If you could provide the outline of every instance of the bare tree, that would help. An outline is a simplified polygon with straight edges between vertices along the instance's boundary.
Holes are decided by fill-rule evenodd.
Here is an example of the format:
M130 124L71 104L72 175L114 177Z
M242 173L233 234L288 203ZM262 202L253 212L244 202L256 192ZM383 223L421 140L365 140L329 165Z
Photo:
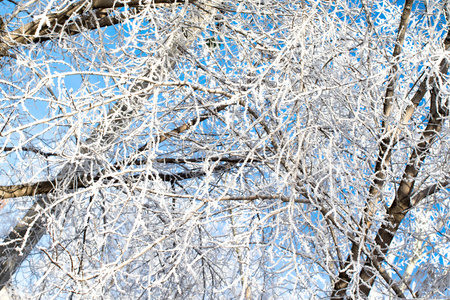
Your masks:
M449 138L448 31L449 7L446 1L306 1L178 1L174 0L14 1L3 1L0 30L0 128L2 176L1 197L0 287L2 292L19 298L118 299L182 299L379 298L450 297L449 226Z

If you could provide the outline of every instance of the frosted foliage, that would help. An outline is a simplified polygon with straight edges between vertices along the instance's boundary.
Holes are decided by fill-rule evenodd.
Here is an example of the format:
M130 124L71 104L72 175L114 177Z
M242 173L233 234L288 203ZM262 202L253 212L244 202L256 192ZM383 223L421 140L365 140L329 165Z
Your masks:
M0 288L11 297L23 299L310 299L450 297L449 172L450 148L448 62L448 2L439 1L244 0L240 1L104 0L56 1L0 0L0 165Z

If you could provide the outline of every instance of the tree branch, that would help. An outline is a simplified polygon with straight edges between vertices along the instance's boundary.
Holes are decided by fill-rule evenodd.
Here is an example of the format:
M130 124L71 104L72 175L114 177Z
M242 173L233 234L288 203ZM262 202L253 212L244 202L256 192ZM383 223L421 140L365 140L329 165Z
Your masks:
M379 194L384 183L385 177L385 172L387 164L390 160L392 147L396 144L396 140L402 129L397 129L391 135L384 138L380 144L380 148L377 162L375 168L375 179L369 190L369 194L374 196ZM429 83L436 81L436 76L424 78L411 100L411 104L407 106L402 115L401 124L406 124L411 118L415 109L416 109L428 90ZM333 299L342 299L345 295L345 290L350 282L350 278L347 274L351 261L351 254L346 258L345 268L339 274L339 278L343 279L337 281L333 289L334 291L332 295ZM443 75L448 73L449 65L447 59L443 58L440 63L440 74ZM365 212L369 214L369 217L374 214L375 202L368 202ZM450 32L448 32L444 41L444 49L447 50L450 48ZM353 245L351 252L353 256L357 255L358 249ZM371 225L371 221L367 219L366 224L367 231Z
M450 185L450 180L445 180L447 181L440 182L427 187L421 190L414 195L411 199L411 205L414 207L420 203L421 201L429 196L434 194L447 187Z
M70 35L74 35L81 32L85 29L89 30L97 28L94 16L97 18L98 24L102 27L113 25L121 22L121 18L107 15L104 10L118 8L126 6L129 7L140 7L144 5L172 4L177 3L184 3L184 1L172 0L155 0L151 1L133 0L124 2L115 0L100 0L88 1L82 0L68 6L60 12L56 13L51 13L40 19L30 22L11 32L5 32L0 40L0 57L5 56L9 56L7 51L16 46L30 44L50 40L56 37L62 32ZM69 22L71 18L80 15L74 20ZM93 14L88 10L94 10Z
M360 224L364 226L365 233L360 236L364 239L372 224L371 218L375 214L375 210L377 199L385 182L387 166L392 154L391 137L387 136L380 141L378 157L374 171L375 177L369 188L369 199L365 208ZM389 73L388 84L384 98L383 116L382 125L382 134L389 134L388 119L392 111L392 104L397 76L398 67L397 60L400 54L402 46L404 42L407 26L411 12L413 0L406 0L404 5L397 36L396 42L393 53L393 59L395 63ZM343 270L339 274L340 279L335 283L332 299L340 299L344 297L350 278L347 274L352 269L351 264L352 260L357 258L359 249L353 243L350 253L347 258Z
M414 148L404 172L402 180L398 188L395 199L390 207L389 207L385 221L379 230L375 239L376 247L374 247L375 259L373 262L366 262L360 273L360 277L362 281L360 288L364 295L368 296L375 281L375 275L370 266L378 263L381 264L385 259L385 255L402 221L408 212L414 206L410 199L414 188L415 180L418 174L422 164L428 154L435 139L442 128L442 124L445 117L448 116L448 108L444 107L443 99L440 97L436 81L431 92L430 103L430 115L427 126L422 133L421 140ZM415 205L420 203L416 201ZM420 201L418 197L416 200Z
M398 298L402 299L406 298L400 286L396 283L394 281L381 264L375 257L370 260L371 262L378 272L388 285L395 293Z
M4 152L15 151L23 151L32 152L43 156L47 158L53 156L59 156L59 154L53 153L45 152L39 149L32 147L23 147L19 148L15 147L5 147L2 149Z
M217 113L223 110L229 106L231 104L225 104L217 107L211 111L210 112L206 112L201 115L197 117L192 119L186 123L176 128L157 137L157 142L161 143L168 139L169 139L177 135L186 131L196 124L197 124L206 120L213 116ZM149 149L150 144L146 143L138 149L138 153L141 152L145 151Z

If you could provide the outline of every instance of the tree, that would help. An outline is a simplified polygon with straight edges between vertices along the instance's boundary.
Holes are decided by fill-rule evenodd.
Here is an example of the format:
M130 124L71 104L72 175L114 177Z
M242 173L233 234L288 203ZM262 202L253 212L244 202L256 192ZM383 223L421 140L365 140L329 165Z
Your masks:
M276 1L272 0L214 1L141 0L17 1L3 1L0 44L1 140L2 185L0 189L3 240L0 244L0 288L17 297L87 299L269 299L325 297L332 299L375 297L448 297L450 235L447 229L450 215L448 159L449 147L448 23L450 12L448 1Z

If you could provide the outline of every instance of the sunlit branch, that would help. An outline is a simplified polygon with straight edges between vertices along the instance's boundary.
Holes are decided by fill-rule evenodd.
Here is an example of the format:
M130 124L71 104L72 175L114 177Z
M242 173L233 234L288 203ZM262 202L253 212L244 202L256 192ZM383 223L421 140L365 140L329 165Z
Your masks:
M446 180L447 181L440 182L429 186L417 192L411 199L411 204L413 207L418 205L422 200L446 188L450 185L450 181Z
M374 171L375 177L369 191L370 198L367 202L367 206L365 209L365 213L362 218L362 221L368 231L372 224L371 218L374 214L377 201L382 188L385 184L386 170L391 158L393 143L395 140L390 135L392 134L390 129L389 120L392 110L392 104L394 100L394 95L395 85L397 81L398 73L398 58L405 39L405 35L411 12L413 0L406 0L404 4L403 10L398 30L398 33L394 48L392 60L393 65L389 73L388 82L384 99L382 126L383 128L381 139L379 145L379 150L378 157Z
M398 298L402 299L406 298L401 288L392 278L381 264L376 258L371 258L370 261L384 280L389 287L393 290Z
M406 0L404 4L403 10L399 24L398 33L393 53L393 61L394 63L390 71L386 93L384 98L383 117L383 128L389 131L388 126L389 122L388 119L392 111L392 104L394 95L395 85L397 80L398 74L398 58L401 52L402 47L405 39L405 34L407 29L412 7L414 0Z
M389 123L388 119L391 113L398 68L398 64L397 60L404 42L407 25L411 12L413 0L406 0L404 5L402 14L398 29L397 39L394 47L393 56L394 65L390 71L384 101L382 125L383 129L382 134L390 134ZM378 196L385 182L387 164L390 160L392 147L390 138L386 137L380 141L378 157L374 171L375 177L369 191L370 199L368 199L361 221L361 225L364 225L367 232L372 224L371 218L375 213L375 209ZM337 280L334 286L334 291L332 295L332 299L339 299L344 297L350 278L347 274L352 268L352 260L357 259L359 250L354 243L346 260L343 271L340 271L340 280ZM366 234L361 235L361 242L365 239Z

